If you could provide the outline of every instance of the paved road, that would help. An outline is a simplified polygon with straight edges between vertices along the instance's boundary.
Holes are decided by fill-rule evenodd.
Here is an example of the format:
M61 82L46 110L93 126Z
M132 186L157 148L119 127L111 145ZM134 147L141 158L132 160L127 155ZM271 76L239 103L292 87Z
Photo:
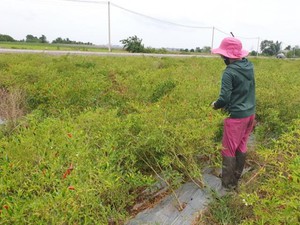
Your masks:
M98 52L78 51L65 51L47 50L43 50L13 49L8 49L0 48L0 53L9 53L28 54L28 53L35 54L39 54L60 55L86 55L107 56L132 56L139 57L143 56L150 57L217 57L214 55L193 55L173 54L161 54L141 53L124 53L104 52Z
M206 55L195 55L191 54L187 55L181 54L163 54L141 53L127 53L105 52L99 52L77 51L66 51L60 50L62 51L54 50L40 50L18 49L9 49L1 48L0 46L0 54L3 53L7 53L28 54L39 54L60 55L87 55L106 56L110 56L125 57L129 56L138 57L159 57L159 58L163 57L192 58L190 57L204 58L208 58L219 57L218 55L214 55L210 54ZM258 56L249 56L246 58L256 58L263 59L261 58L271 59L275 59L279 60L275 57ZM281 60L300 60L300 58L286 58L284 59L278 59Z

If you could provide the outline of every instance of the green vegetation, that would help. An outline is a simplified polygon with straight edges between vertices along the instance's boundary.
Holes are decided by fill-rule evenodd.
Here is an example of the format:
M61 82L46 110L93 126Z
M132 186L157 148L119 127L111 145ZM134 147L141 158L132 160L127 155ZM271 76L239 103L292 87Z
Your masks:
M0 48L14 49L18 49L39 50L52 50L73 51L79 51L100 52L108 52L108 48L100 47L92 45L66 44L58 44L40 43L20 42L0 42ZM125 52L124 50L120 49L112 49L113 52Z
M40 37L39 38L35 36L29 34L29 35L26 36L26 38L25 42L30 43L48 43L47 39L45 35L43 35Z
M300 203L298 195L300 186L299 147L299 99L297 95L297 90L300 86L299 72L296 68L300 63L299 61L266 60L253 60L255 64L257 91L257 115L258 125L255 130L256 144L256 149L249 152L249 156L248 163L255 169L250 173L246 174L242 181L239 194L235 194L221 198L217 198L215 202L210 205L210 210L206 213L205 222L214 224L299 224L300 220Z
M277 42L273 42L272 40L263 40L260 44L261 54L265 56L280 56L277 54L285 54L282 56L289 58L296 58L300 57L300 50L298 45L291 47L291 45L289 45L283 49L282 48L282 42L276 41ZM257 55L252 52L251 54L252 55Z
M123 49L124 49L129 52L136 53L156 53L161 54L168 53L168 50L164 48L156 49L157 48L147 47L145 48L144 44L142 44L142 39L138 38L135 34L134 36L131 36L126 39L120 40L120 41L123 45ZM211 48L207 46L206 46L201 49L200 47L196 47L196 50L192 49L181 49L169 51L172 53L184 53L182 54L194 53L196 52L197 54L202 53L210 54L211 50Z
M0 34L0 42L14 42L15 41L11 36L7 35Z
M16 40L9 35L5 34L0 34L0 48L32 49L53 50L67 50L90 51L102 51L103 49L99 48L92 43L89 42L85 43L81 41L75 41L68 38L63 38L59 37L54 40L50 43L45 35L38 37L31 34L26 35L26 38L22 40ZM137 53L154 53L163 54L167 53L180 54L210 54L211 50L211 47L205 45L203 48L197 47L194 49L176 49L168 50L165 48L161 48L145 47L141 39L135 35L119 41L123 44L123 49L128 52ZM261 55L266 56L275 56L279 58L296 58L300 57L300 49L298 45L293 47L289 45L282 50L282 42L269 40L263 40L260 44ZM257 56L259 53L253 50L248 54L251 56ZM113 49L118 51L120 49Z
M274 146L271 148L266 148L262 147L259 152L261 167L261 171L257 180L256 180L259 184L258 188L249 193L246 192L241 195L242 200L246 207L252 209L253 216L242 224L300 224L300 199L299 195L300 187L300 159L299 142L300 128L299 130L300 121L299 119L294 121L290 125L290 129L274 142Z
M60 37L59 37L52 41L52 44L72 44L87 45L93 45L93 44L89 42L87 43L75 41L73 41L68 38L64 39Z
M0 42L17 42L34 43L38 44L41 43L46 44L44 43L49 43L46 36L45 35L41 35L40 37L35 36L31 34L26 35L26 36L25 40L16 40L12 37L8 35L4 34L0 34ZM64 39L60 37L59 37L52 41L52 44L64 44L83 45L93 45L93 44L89 42L87 43L70 40L71 39L67 38Z
M264 224L299 224L300 220L300 200L299 196L300 186L300 163L299 150L300 120L296 119L290 124L289 129L278 140L274 141L272 147L267 148L262 146L258 147L256 153L251 152L251 161L255 162L254 171L243 178L240 193L238 194L227 195L221 198L217 198L210 206L206 214L198 224L241 224L245 225Z
M124 45L123 48L127 51L135 53L144 52L145 48L143 44L142 43L142 39L140 39L135 35L130 37L129 37L126 39L120 40L120 42Z
M62 39L64 38L59 37L52 41L51 45L44 34L40 36L42 37L37 37L33 35L29 34L28 34L24 40L16 40L10 36L8 35L0 34L0 48L20 49L41 50L55 50L76 51L80 51L103 52L107 52L108 50L107 48L94 45L90 42L86 43L78 41L73 41L68 38ZM115 53L116 52L125 52L121 49L113 49Z
M281 42L277 41L274 43L273 41L269 40L265 40L261 42L260 45L261 50L262 54L264 54L270 56L278 54L281 48Z
M63 56L2 54L0 58L0 87L5 104L7 114L2 113L0 117L16 119L1 126L0 138L0 224L122 224L130 214L130 210L143 190L154 185L157 179L156 173L169 183L171 190L186 180L192 180L201 186L201 169L207 166L220 166L220 132L224 115L220 112L211 110L209 103L217 97L219 91L221 71L225 67L220 59L212 58L175 58L125 57ZM257 163L257 169L244 180L249 183L241 189L241 194L232 198L227 197L215 202L211 209L217 210L211 215L216 223L239 224L232 221L237 221L252 224L268 222L275 225L277 221L294 223L298 218L285 217L289 212L297 216L297 190L299 190L299 161L295 155L300 153L297 147L297 120L300 108L300 97L297 93L300 85L299 68L300 61L261 59L252 59L255 65L257 86L257 116L260 124L256 129L257 151L249 157ZM274 208L286 210L275 217L270 213L260 213L260 209L268 212L270 205ZM24 113L18 113L8 116L13 106ZM23 97L8 98L9 93ZM290 122L296 120L292 130ZM277 179L278 173L283 175Z

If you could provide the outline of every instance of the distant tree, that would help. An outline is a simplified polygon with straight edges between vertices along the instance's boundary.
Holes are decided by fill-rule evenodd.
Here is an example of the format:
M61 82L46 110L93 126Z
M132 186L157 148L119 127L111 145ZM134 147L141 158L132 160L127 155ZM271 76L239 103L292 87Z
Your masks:
M291 45L289 45L283 50L287 50L290 51L291 49Z
M31 42L32 43L36 42L40 42L39 38L36 37L30 34L29 33L26 37L26 42Z
M211 51L211 47L207 46L204 46L202 50L204 53L210 53Z
M297 44L296 46L290 48L290 49L287 53L286 55L288 59L289 58L300 57L300 48Z
M273 41L265 40L261 42L260 45L261 52L266 54L269 50L271 45L273 44Z
M252 50L250 53L251 56L257 56L257 51Z
M195 50L194 49L190 49L190 52L195 52Z
M272 47L276 55L277 54L280 52L281 48L281 46L282 42L276 41L276 43L274 43L273 47Z
M73 41L68 38L64 39L63 39L60 37L59 37L52 41L52 44L69 44L84 45L93 45L93 43L89 42L86 43L82 42Z
M273 41L269 40L265 40L263 41L262 41L260 45L261 51L263 54L271 56L272 55L277 55L279 52L281 48L281 42L276 41L275 44Z
M63 39L60 37L59 37L52 41L53 44L62 43L63 43Z
M201 48L200 47L196 47L195 51L197 52L201 52Z
M142 39L140 39L135 35L125 39L119 41L124 45L123 47L126 51L133 52L133 53L144 52L145 49L143 44L142 43Z
M294 51L294 56L296 57L300 57L300 50L299 46L295 46Z
M0 34L0 41L9 42L14 42L15 41L11 36L3 34Z
M41 43L48 43L47 39L45 35L42 35L39 39Z
M77 44L77 42L75 41L71 41L69 38L63 39L60 37L56 38L53 42L52 40L52 43L57 44Z

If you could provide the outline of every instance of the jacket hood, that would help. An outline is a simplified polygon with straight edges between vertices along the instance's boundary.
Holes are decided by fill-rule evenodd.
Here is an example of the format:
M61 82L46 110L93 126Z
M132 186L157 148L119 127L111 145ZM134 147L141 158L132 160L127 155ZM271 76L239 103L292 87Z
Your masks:
M250 62L245 58L241 59L243 60L236 61L228 65L227 68L232 69L236 71L240 74L244 76L247 80L252 80L253 78L254 73L252 72L253 70L253 64Z

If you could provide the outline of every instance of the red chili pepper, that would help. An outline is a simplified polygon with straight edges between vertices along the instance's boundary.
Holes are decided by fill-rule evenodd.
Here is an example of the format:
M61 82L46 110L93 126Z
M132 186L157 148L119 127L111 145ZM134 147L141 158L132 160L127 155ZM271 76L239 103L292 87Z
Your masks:
M69 175L70 175L72 170L73 170L73 167L72 162L69 167L66 171L63 176L63 180L64 179Z
M73 186L69 186L68 189L71 190L75 190L75 187Z

